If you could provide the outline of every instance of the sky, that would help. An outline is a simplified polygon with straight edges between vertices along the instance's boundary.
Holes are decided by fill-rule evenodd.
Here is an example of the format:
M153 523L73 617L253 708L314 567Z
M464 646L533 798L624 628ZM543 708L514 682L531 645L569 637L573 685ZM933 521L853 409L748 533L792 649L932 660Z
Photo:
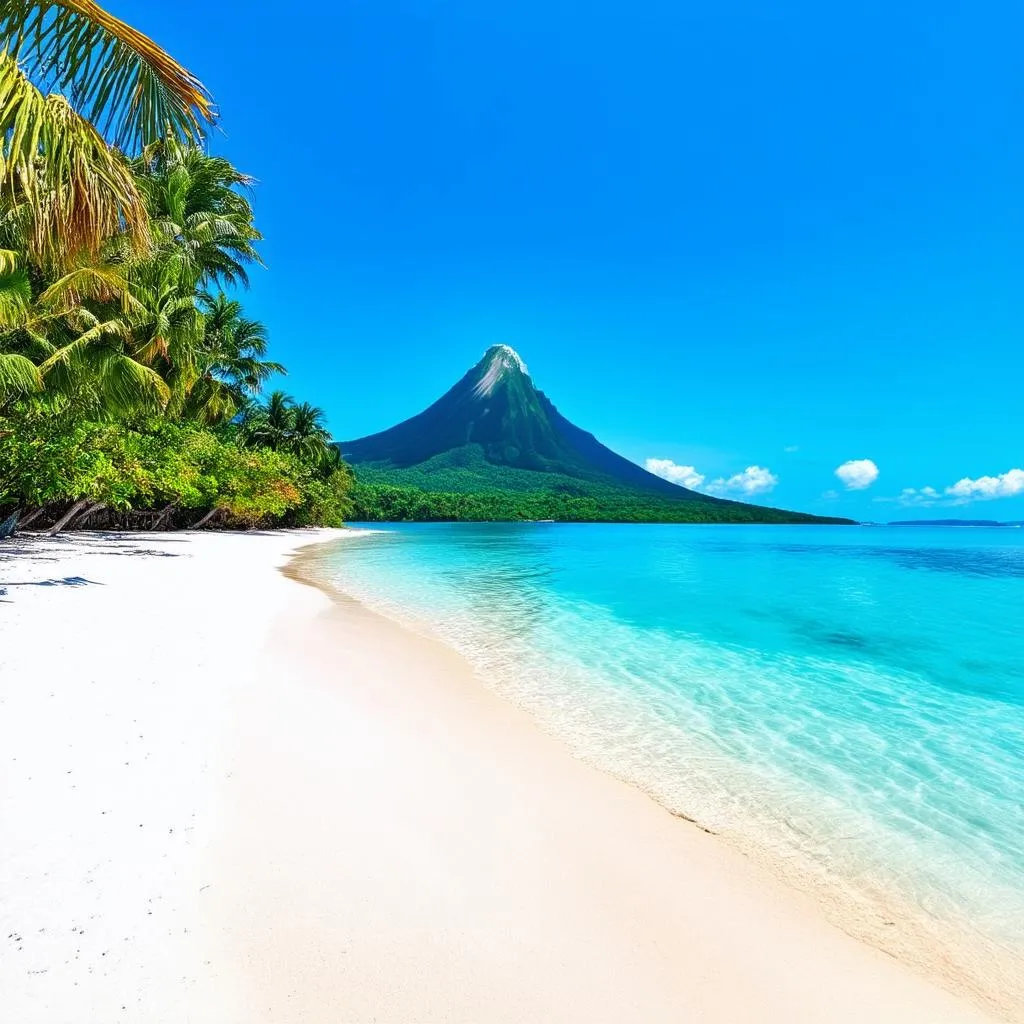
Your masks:
M165 46L207 85L221 108L221 129L210 145L259 180L254 199L267 269L254 272L246 310L268 324L274 356L289 367L284 389L325 409L335 436L346 440L389 427L434 401L496 342L514 346L559 411L626 457L713 493L861 519L938 518L1024 519L1024 131L1023 8L1018 2L716 2L482 4L477 0L305 0L287 22L269 1L111 0L108 8Z

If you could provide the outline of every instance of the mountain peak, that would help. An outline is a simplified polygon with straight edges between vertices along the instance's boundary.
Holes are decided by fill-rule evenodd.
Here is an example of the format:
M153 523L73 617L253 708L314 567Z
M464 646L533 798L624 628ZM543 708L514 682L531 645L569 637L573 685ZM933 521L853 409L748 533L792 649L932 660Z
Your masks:
M481 359L446 394L419 415L378 434L341 444L342 454L354 465L389 466L398 471L429 464L443 475L464 465L476 465L481 481L491 474L497 481L505 467L536 476L537 488L556 478L564 485L575 486L574 481L585 480L608 486L626 486L646 491L706 499L651 474L603 446L591 435L563 418L547 397L537 389L522 358L509 345L499 344L489 347Z
M386 430L339 445L342 455L355 469L357 482L371 485L404 486L445 494L445 501L433 508L426 518L446 518L459 502L449 503L449 496L459 493L476 493L506 514L516 505L506 497L513 492L571 505L567 518L625 521L805 521L801 517L724 500L694 492L656 476L601 444L594 436L567 420L528 375L525 363L510 345L494 344L442 397L418 414ZM387 508L398 518L409 518L402 510L425 507L413 496L392 495L397 504Z
M510 373L528 374L526 364L513 348L504 344L496 344L489 348L478 366L482 373L474 388L474 397L487 397L491 395L498 383Z

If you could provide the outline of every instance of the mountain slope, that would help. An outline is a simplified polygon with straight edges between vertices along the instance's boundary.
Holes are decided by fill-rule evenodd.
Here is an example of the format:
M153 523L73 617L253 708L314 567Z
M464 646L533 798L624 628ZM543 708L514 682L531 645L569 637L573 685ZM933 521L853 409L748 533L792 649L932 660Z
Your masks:
M635 512L639 503L651 506L642 517L645 521L674 521L683 514L675 507L684 502L687 507L686 520L807 521L815 518L719 499L683 488L650 473L616 453L562 416L546 395L535 387L520 356L508 346L496 345L441 398L419 414L387 430L338 446L363 485L395 485L451 494L547 494L589 499L590 518L602 518L602 508L619 520L626 504Z
M565 420L546 396L534 386L519 355L506 345L492 346L480 362L436 402L421 413L385 431L340 445L344 457L355 467L369 464L383 469L406 470L431 464L416 474L420 480L431 471L475 464L478 477L483 466L504 467L609 484L625 485L677 497L683 492L698 500L705 498L653 475L600 444L595 437ZM533 487L542 488L549 482L539 478L531 481Z

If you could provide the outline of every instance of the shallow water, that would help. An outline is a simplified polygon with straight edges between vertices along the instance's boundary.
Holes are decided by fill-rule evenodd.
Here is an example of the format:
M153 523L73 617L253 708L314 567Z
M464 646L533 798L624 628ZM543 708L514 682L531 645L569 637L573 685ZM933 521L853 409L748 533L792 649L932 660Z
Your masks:
M448 641L473 661L492 685L526 707L589 760L644 787L672 809L767 856L785 873L843 890L843 900L863 915L861 931L890 926L893 905L919 916L912 927L938 933L948 925L979 940L976 958L983 972L987 944L1015 959L1024 942L1024 529L486 524L395 525L319 554L317 569L342 590Z

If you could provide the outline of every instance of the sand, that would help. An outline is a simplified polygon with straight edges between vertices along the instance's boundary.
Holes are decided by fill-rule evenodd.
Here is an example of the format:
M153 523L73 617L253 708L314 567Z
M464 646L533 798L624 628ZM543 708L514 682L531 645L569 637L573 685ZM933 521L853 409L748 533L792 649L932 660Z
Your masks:
M993 1017L827 923L816 905L781 884L720 840L672 816L642 793L578 761L520 711L493 694L452 650L277 572L298 547L338 537L332 530L256 534L75 535L0 545L0 1019L16 1022L207 1022L219 1024L393 1022L978 1022Z

